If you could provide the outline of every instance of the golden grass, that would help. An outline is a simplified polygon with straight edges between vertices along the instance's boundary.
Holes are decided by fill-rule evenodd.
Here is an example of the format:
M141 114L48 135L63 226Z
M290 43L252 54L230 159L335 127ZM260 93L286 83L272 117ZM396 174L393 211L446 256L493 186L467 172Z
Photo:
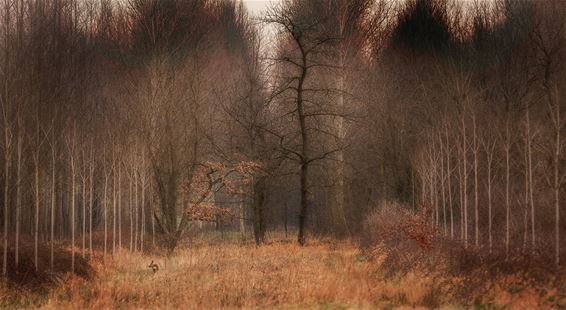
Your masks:
M305 247L299 247L293 242L281 240L258 248L251 244L241 244L235 243L194 245L190 248L180 249L171 258L157 257L123 252L100 273L97 280L89 282L75 277L67 277L62 285L50 293L47 302L40 307L47 309L196 309L229 308L342 308L373 308L377 305L402 304L413 307L426 306L426 297L430 289L430 279L416 275L412 278L387 281L380 277L378 267L374 262L367 262L362 259L356 246L346 243L332 245L314 242ZM154 274L147 266L152 259L159 264L160 270Z
M7 307L36 307L46 309L236 309L242 308L319 309L350 308L354 309L397 308L401 309L436 308L455 309L457 304L449 289L458 279L439 280L437 275L414 270L402 276L384 278L381 270L380 260L366 261L360 253L357 246L347 242L339 243L314 240L304 247L300 247L292 240L280 238L270 244L257 248L253 244L236 241L222 242L201 241L180 249L171 257L145 255L123 251L104 265L98 260L93 267L97 272L97 278L90 280L68 275L61 280L58 286L50 291L47 296L19 295L5 288L0 291L0 302ZM521 298L503 293L496 294L500 304L521 308ZM148 266L151 260L159 264L160 270L154 274ZM538 305L531 296L527 296L528 307ZM506 291L503 287L496 285L495 289Z

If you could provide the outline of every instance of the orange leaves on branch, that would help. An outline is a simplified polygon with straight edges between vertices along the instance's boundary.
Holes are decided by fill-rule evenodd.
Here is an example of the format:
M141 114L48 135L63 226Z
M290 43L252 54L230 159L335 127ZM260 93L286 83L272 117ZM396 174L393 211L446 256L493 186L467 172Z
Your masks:
M237 216L230 210L217 207L211 200L214 193L224 189L230 194L241 195L245 195L244 185L250 184L252 180L253 174L262 167L259 163L252 161L241 161L232 167L229 167L223 163L211 161L207 161L199 166L190 181L184 184L181 188L181 195L187 195L189 203L187 209L190 220L212 221L221 220L219 221L228 222L234 220Z
M217 171L221 171L225 169L226 169L226 167L223 163L210 161L208 161L204 163L202 167L206 169L206 170Z
M235 170L241 175L250 175L262 168L259 163L252 161L241 161L235 166Z
M215 206L214 203L206 203L202 202L204 203L194 204L190 203L188 209L189 219L193 221L197 220L211 222L219 221L223 223L227 223L233 221L236 217L235 213L228 209L220 208Z

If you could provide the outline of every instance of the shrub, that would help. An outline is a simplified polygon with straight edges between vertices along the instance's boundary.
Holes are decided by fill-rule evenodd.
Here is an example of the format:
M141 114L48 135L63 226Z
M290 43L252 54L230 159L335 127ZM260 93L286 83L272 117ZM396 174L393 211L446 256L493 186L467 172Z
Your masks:
M364 230L362 240L362 248L365 254L371 258L377 255L385 255L383 266L392 272L406 272L416 263L426 263L433 257L429 254L435 245L436 231L430 222L430 209L426 206L421 206L418 212L414 212L407 206L397 203L390 203L384 203L368 216L364 224Z
M553 296L562 290L556 288L565 287L566 268L562 267L557 268L546 256L515 248L506 254L505 249L495 248L490 251L485 247L464 246L463 242L444 237L432 226L430 207L420 205L417 213L404 205L396 203L384 203L367 217L361 241L362 253L369 258L378 258L382 269L387 277L402 277L416 272L431 278L440 289L469 306L479 303L510 304L526 302L533 291L540 295L539 306L558 309L564 303ZM431 300L427 305L433 307L435 300L431 294ZM516 301L508 301L512 296Z

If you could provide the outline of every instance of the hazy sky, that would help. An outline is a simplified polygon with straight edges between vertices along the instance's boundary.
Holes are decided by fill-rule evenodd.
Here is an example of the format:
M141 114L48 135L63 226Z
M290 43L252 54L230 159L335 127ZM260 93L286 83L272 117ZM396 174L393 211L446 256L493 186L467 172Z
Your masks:
M263 11L272 3L280 0L243 0L243 1L249 10L251 14L255 16L259 15Z

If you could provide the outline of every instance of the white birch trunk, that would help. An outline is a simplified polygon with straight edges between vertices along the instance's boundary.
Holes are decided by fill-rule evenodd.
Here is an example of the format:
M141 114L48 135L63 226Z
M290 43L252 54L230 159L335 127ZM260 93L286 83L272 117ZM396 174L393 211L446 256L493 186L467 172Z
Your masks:
M474 199L475 233L475 246L479 247L480 243L479 230L479 195L478 191L479 187L478 176L478 148L479 150L478 144L477 131L476 116L474 111L472 115L473 129L473 144L474 166Z
M21 186L22 178L21 174L22 150L22 136L21 132L22 128L19 119L18 122L17 145L16 173L16 209L15 228L16 226L15 239L15 264L17 268L19 261L19 246L21 214Z

